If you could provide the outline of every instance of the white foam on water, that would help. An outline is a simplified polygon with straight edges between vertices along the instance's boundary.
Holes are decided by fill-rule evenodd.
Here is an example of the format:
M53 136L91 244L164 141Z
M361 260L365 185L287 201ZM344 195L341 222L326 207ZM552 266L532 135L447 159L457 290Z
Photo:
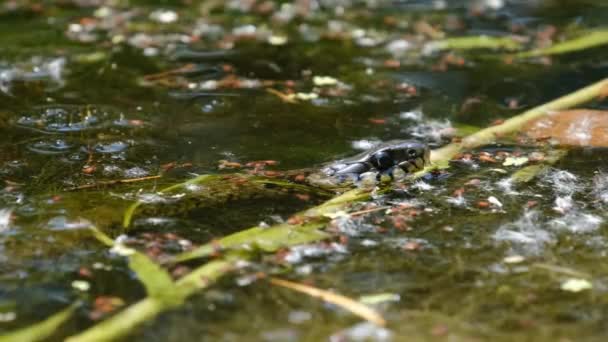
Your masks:
M538 255L543 251L545 246L554 242L555 238L551 232L543 228L541 220L541 215L536 211L526 211L520 218L513 222L502 225L493 235L494 240L500 243L509 243L511 247L517 254L528 255Z

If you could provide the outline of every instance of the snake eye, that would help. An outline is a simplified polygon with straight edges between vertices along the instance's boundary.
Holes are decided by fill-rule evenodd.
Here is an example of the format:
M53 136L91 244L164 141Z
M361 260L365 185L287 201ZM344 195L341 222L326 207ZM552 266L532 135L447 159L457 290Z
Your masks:
M407 154L409 155L407 156L414 157L417 155L417 151L414 149L408 149Z

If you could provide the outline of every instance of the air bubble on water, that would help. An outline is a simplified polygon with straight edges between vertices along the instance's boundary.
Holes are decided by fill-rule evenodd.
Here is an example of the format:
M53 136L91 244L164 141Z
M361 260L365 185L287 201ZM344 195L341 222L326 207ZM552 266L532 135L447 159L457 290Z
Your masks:
M7 66L0 70L0 92L10 94L12 83L16 81L28 82L31 81L44 81L52 88L62 87L65 83L63 75L65 69L66 61L66 57L50 58L44 58L36 56L27 61Z
M40 140L27 145L27 149L33 152L40 154L62 154L68 152L73 149L73 145L62 139L47 139L45 140Z
M63 133L76 132L93 129L99 129L113 124L113 120L121 115L107 108L95 106L59 105L38 106L26 112L16 120L17 125L39 131L51 133Z
M130 146L126 143L122 141L116 141L114 142L105 142L96 144L94 148L96 152L103 153L116 153L124 151Z

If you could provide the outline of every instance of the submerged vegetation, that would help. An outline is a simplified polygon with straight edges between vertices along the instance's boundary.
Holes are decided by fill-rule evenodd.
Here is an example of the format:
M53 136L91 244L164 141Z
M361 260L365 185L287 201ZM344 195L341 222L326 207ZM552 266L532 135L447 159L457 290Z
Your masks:
M608 10L603 4L561 1L520 2L472 1L457 2L255 1L178 1L162 5L144 1L62 1L41 3L16 0L0 4L0 36L6 45L0 64L0 124L6 134L2 138L0 228L0 257L3 262L0 307L0 341L186 340L196 335L215 340L431 340L443 337L453 340L601 340L604 334L606 221L608 197L606 98L608 91L605 56L608 29L600 25ZM323 164L394 139L416 139L430 145L432 165L413 175L398 175L396 180L324 183L313 181Z

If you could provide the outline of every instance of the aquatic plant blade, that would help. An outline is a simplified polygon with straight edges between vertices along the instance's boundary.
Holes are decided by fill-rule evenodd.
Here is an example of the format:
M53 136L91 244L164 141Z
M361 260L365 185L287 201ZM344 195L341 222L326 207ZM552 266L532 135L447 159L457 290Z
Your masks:
M0 342L12 342L16 341L23 342L27 342L42 341L47 339L53 335L62 324L72 317L73 314L79 305L79 303L75 303L70 306L51 316L43 321L7 334L0 335Z
M110 247L114 245L114 240L112 239L96 227L94 226L90 226L89 228L91 231L91 233L98 241L107 246Z
M532 180L537 176L541 174L551 166L567 155L568 151L561 149L553 150L548 153L543 162L539 164L531 165L525 167L519 170L512 174L510 178L513 182L518 183L526 183Z
M170 275L161 267L145 255L139 252L132 250L128 250L127 256L129 260L129 266L131 270L135 272L138 278L144 286L147 292L148 296L169 301L179 301L182 299L172 291L174 284ZM115 246L114 241L99 229L93 226L89 228L96 239L105 245L109 247Z
M267 228L255 227L229 235L221 239L176 256L172 261L179 262L209 256L220 250L232 249L241 247L245 247L249 249L257 249L269 252L274 252L280 248L318 241L328 238L330 235L319 230L325 223L311 223L299 226L284 224Z
M135 253L129 256L129 267L136 273L138 278L143 284L149 297L171 302L177 301L178 302L183 298L173 291L174 284L169 274L157 264L151 260L146 255L139 253Z
M593 30L595 31L581 33L579 37L555 44L546 48L533 50L519 53L515 55L516 57L523 58L548 55L557 55L580 51L587 49L598 47L602 45L608 44L608 29Z
M152 298L147 298L139 302L130 306L113 316L99 323L77 335L72 336L66 339L66 341L74 342L75 341L83 342L96 341L110 341L115 340L130 334L135 327L155 317L161 311L166 310L167 305L163 302Z
M484 128L482 128L478 126L470 125L456 123L455 122L454 127L458 136L467 136L475 133L483 129Z
M259 249L268 252L273 252L283 247L287 247L321 240L329 237L329 234L317 230L323 227L323 223L313 223L297 226L281 225L263 229L262 231L256 231L251 234L241 234L238 236L230 236L226 238L225 242L231 245L244 244L250 244Z
M338 211L353 203L365 200L371 198L371 189L358 188L356 189L350 190L344 193L325 202L320 205L307 210L303 214L303 216L310 217L321 217Z
M496 50L500 49L505 50L516 50L521 47L521 43L512 37L495 37L480 35L482 36L456 37L448 38L437 41L431 42L430 49L445 50L445 49L460 50L491 49Z
M203 289L209 286L210 284L229 272L233 271L235 266L233 261L221 260L215 260L207 263L195 269L183 277L176 281L176 290L179 290L184 296L188 296L199 290Z
M134 329L138 326L153 319L157 314L175 307L171 303L155 298L148 297L130 306L113 316L76 335L70 337L65 341L72 342L107 341L116 340L131 334ZM179 280L173 291L184 296L190 295L197 291L205 288L210 285L219 278L232 270L231 263L226 261L213 261L198 268L193 271Z

